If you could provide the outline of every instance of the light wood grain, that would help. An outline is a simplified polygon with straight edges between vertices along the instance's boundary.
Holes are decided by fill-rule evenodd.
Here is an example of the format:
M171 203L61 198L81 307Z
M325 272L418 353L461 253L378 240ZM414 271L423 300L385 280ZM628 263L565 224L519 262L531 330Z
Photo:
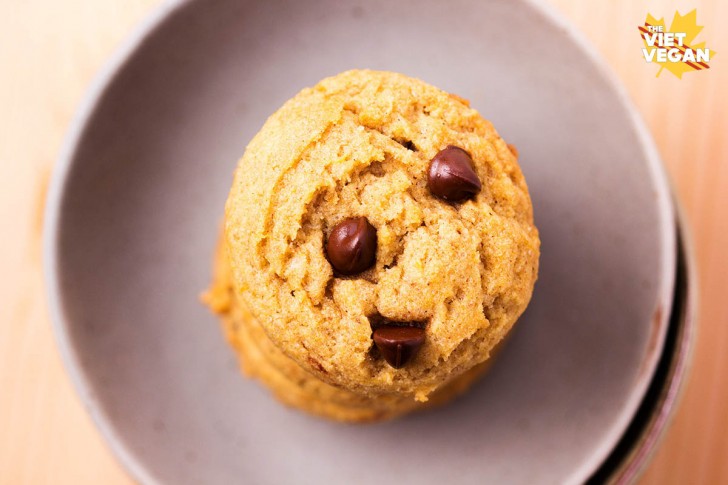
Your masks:
M72 114L90 80L126 34L158 2L154 0L0 0L0 271L0 483L15 484L110 484L131 482L108 451L72 389L58 355L46 313L39 256L40 211L47 178ZM698 0L692 2L609 0L553 0L554 6L581 28L623 81L654 136L692 224L700 274L701 294L700 303L701 323L691 378L673 425L641 482L649 484L728 483L728 306L724 302L728 279L728 72L722 57L728 61L728 32L719 21L728 19L728 1ZM697 7L699 23L707 26L700 36L718 53L709 71L686 74L681 81L666 72L656 79L656 67L643 62L635 26L643 22L647 12L670 21L676 7L683 14Z

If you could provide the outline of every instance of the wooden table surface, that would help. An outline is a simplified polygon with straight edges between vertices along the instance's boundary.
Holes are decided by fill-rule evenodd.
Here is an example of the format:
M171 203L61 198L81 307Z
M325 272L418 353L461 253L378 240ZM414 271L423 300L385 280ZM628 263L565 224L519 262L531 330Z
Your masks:
M0 257L0 484L113 484L131 481L109 452L73 390L59 358L48 319L40 268L40 244L41 210L48 177L70 119L92 77L135 24L157 4L159 0L0 0ZM725 302L728 280L728 91L728 30L719 22L728 20L728 2L719 0L671 1L607 0L553 0L554 5L585 33L623 81L654 136L692 226L700 276L700 328L691 377L672 427L641 482L647 484L728 483L728 306ZM718 54L707 71L686 73L681 81L667 72L656 78L657 67L642 60L636 26L644 22L647 12L670 21L677 8L683 14L697 7L699 23L706 25L700 37Z

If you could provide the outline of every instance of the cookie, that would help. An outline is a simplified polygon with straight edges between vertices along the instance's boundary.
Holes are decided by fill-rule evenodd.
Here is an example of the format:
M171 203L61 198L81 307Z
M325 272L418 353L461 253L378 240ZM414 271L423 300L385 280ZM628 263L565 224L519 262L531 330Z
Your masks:
M362 403L370 411L379 399L392 399L391 409L411 409L413 399L421 401L487 361L495 346L503 339L528 304L538 272L539 240L528 190L517 161L517 154L466 101L418 80L394 73L358 70L337 75L299 93L271 116L248 146L237 167L225 210L224 244L227 249L232 307L227 333L253 369L271 368L270 376L262 379L282 397L293 388L273 384L273 370L287 376L303 372L303 378L288 378L306 392L289 403L303 408L315 396L320 405L351 407Z

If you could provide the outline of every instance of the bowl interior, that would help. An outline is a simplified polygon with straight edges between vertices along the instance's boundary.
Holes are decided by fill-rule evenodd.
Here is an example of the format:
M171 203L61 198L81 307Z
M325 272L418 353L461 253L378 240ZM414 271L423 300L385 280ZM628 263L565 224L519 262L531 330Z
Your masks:
M62 348L84 400L117 453L139 480L175 483L377 483L395 476L403 483L564 483L581 481L597 468L620 437L644 393L662 345L674 274L674 227L666 187L655 156L624 97L563 24L526 1L288 1L183 1L137 34L138 45L108 73L108 84L77 123L78 132L57 174L50 203L47 242L50 291ZM517 149L531 191L542 240L541 273L532 302L491 373L464 398L445 408L385 424L349 426L325 422L282 407L254 382L243 379L215 320L197 300L209 281L212 253L234 164L268 115L299 90L327 76L356 66L404 72L467 98Z

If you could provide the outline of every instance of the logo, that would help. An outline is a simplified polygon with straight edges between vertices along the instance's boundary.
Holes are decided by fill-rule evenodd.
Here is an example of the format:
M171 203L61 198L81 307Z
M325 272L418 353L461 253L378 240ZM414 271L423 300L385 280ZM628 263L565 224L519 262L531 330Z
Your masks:
M644 42L642 53L646 63L655 63L660 65L657 75L658 77L665 68L680 79L685 72L704 70L710 69L709 63L715 52L705 46L705 42L695 43L696 38L704 27L697 25L697 12L696 9L683 16L676 12L674 16L669 30L666 29L664 18L657 19L648 13L644 26L637 27Z

